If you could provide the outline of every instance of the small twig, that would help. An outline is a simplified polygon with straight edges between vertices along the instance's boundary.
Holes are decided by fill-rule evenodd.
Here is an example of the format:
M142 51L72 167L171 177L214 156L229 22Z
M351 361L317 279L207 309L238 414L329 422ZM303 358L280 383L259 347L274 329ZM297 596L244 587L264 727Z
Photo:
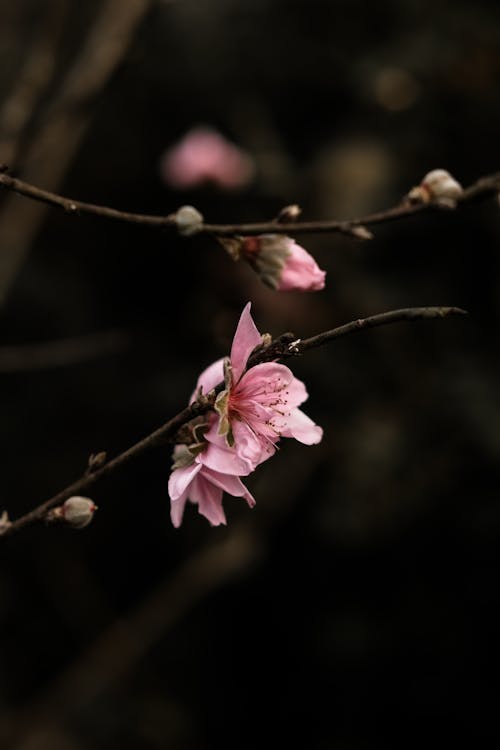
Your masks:
M365 227L409 217L421 213L442 210L436 203L412 203L405 199L398 205L389 209L345 221L333 220L284 223L275 219L270 221L239 224L214 224L204 223L197 227L196 234L205 234L219 236L274 234L341 233L360 239L368 239L370 234ZM76 215L91 215L103 218L145 226L161 228L176 228L175 214L161 216L120 211L116 209L75 200L42 189L4 173L0 174L0 186L29 198L59 208ZM458 206L497 193L500 189L500 172L481 178L464 191L457 201Z
M290 351L286 356L292 356L303 353L307 350L321 346L342 336L366 329L405 321L425 320L448 317L458 315L467 315L467 311L457 307L420 307L399 309L353 321L347 324L298 342L295 346L295 351Z
M48 511L72 496L84 493L100 479L113 473L151 449L164 445L175 436L182 426L213 408L213 399L203 396L187 407L155 431L109 462L84 476L20 518L0 527L0 536L7 536L27 526L45 519ZM465 310L455 307L420 307L396 310L356 320L344 325L303 340L297 339L290 333L282 334L265 347L260 347L248 360L247 367L252 367L262 362L293 357L341 337L368 328L404 321L427 320L467 314ZM224 384L220 384L215 390L220 390Z
M336 339L368 328L372 328L405 321L425 320L443 318L458 315L466 315L467 311L457 307L430 306L432 307L418 307L398 309L374 315L363 319L359 319L306 339L297 339L293 333L287 333L275 339L267 347L259 347L249 358L247 367L252 367L262 362L288 358L298 356L311 349L319 347Z

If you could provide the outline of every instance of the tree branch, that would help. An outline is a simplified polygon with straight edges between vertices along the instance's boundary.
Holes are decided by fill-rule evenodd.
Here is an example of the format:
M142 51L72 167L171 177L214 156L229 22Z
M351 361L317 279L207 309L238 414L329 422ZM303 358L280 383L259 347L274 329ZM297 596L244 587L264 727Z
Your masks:
M213 408L213 399L202 396L199 400L191 404L155 431L100 468L85 475L31 511L12 522L4 520L0 524L0 536L7 536L27 526L45 519L50 509L61 504L70 497L87 491L99 480L115 472L151 449L164 445L173 439L182 426ZM293 357L346 335L366 329L404 321L428 320L467 314L465 310L455 307L418 307L395 310L352 321L344 325L303 340L298 339L291 333L284 334L272 341L269 345L257 349L249 358L247 368L263 362ZM215 390L221 390L223 386L222 382Z
M219 237L238 235L257 235L269 233L282 234L329 233L343 233L363 239L359 228L388 222L420 214L443 209L437 203L412 203L405 198L401 203L391 208L362 217L348 220L335 220L283 223L276 219L271 221L240 224L216 224L202 223L196 230L196 234L214 235ZM177 228L175 214L162 216L127 212L108 207L77 201L42 189L6 174L6 166L1 166L0 186L29 198L64 210L69 213L77 215L89 215L144 226L163 228ZM500 191L500 172L481 178L464 190L457 200L457 206L490 196Z

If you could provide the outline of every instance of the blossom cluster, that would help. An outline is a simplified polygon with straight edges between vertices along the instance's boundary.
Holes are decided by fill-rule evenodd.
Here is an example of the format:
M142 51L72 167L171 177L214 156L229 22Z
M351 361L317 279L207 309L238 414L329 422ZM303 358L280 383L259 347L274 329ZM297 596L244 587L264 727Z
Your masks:
M241 480L274 454L281 437L293 438L307 445L317 444L322 438L322 429L298 408L308 397L305 385L295 377L289 368L276 362L266 362L247 368L247 362L252 351L262 343L262 337L252 320L249 302L242 312L232 344L230 357L216 361L201 374L191 400L191 404L202 393L208 395L223 382L224 386L215 399L215 410L192 424L189 441L175 446L173 470L169 480L169 493L171 501L171 518L175 527L180 526L187 500L197 505L199 511L213 526L226 523L222 501L224 492L245 499L251 508L256 502Z

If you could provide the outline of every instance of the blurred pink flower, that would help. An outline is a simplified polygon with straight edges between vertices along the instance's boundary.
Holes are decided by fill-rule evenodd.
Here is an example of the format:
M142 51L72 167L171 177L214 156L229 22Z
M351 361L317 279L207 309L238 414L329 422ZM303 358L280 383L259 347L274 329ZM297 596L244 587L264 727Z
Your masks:
M318 426L297 407L309 397L304 384L296 378L288 367L274 362L259 364L245 371L247 360L254 348L262 343L262 339L252 319L249 302L243 310L233 341L229 363L224 374L224 360L217 361L203 372L197 384L206 394L225 378L226 389L217 396L215 407L219 415L219 425L212 423L204 437L212 445L220 448L220 438L224 435L226 445L234 450L239 461L243 462L244 472L239 466L238 475L249 473L259 464L274 454L277 443L281 437L290 437L309 445L318 443L322 437L322 429Z
M324 288L326 272L320 269L313 257L290 237L273 234L255 236L242 237L241 254L254 268L261 277L263 281L273 288L282 291L317 291Z
M206 126L200 126L190 130L183 138L163 155L160 162L160 171L165 182L174 188L183 190L193 188L207 182L212 182L224 190L231 190L243 187L251 181L255 170L251 157L216 131Z
M237 476L208 468L203 465L201 455L196 456L191 464L174 469L169 479L169 494L171 501L171 519L174 526L179 527L182 521L185 505L188 500L198 506L199 513L208 519L212 526L226 524L226 519L222 503L223 491L233 496L244 498L252 509L256 501Z

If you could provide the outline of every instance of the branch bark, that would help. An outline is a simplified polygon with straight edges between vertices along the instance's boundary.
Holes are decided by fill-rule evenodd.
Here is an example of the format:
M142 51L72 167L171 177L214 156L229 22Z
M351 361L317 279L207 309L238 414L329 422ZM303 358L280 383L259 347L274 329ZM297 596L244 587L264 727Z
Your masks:
M218 224L202 223L196 230L196 234L214 235L219 237L239 235L257 235L269 233L281 234L343 233L359 239L366 239L367 235L359 229L410 217L415 215L444 209L436 203L412 203L405 198L401 203L391 208L362 217L346 220L333 220L283 223L276 219L270 221L240 224ZM40 188L6 174L7 167L2 166L3 171L0 175L0 186L36 201L60 208L73 215L90 215L102 218L156 228L177 228L175 213L162 216L127 212L104 206L77 201ZM482 177L466 189L456 201L459 206L494 195L500 191L500 172Z

